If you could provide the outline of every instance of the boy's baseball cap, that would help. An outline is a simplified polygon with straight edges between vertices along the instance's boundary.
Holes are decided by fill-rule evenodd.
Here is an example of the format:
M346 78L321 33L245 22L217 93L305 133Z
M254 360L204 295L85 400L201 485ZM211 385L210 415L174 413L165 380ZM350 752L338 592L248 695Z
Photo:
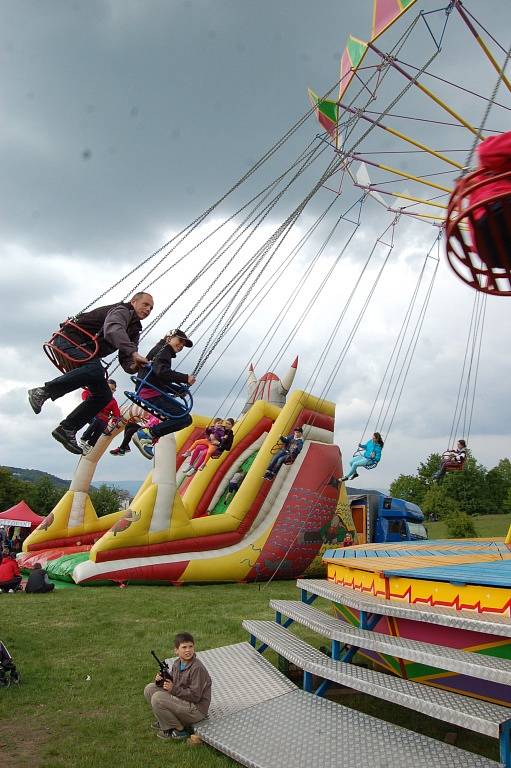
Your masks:
M180 329L173 329L167 334L171 337L175 336L179 338L183 342L184 346L191 348L193 346L193 342L188 338L185 332Z

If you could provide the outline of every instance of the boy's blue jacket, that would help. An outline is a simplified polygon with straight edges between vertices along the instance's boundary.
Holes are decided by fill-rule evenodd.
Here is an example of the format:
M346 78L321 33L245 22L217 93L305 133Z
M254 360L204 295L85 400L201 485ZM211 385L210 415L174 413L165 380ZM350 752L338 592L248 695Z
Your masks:
M281 436L280 439L285 445L285 450L289 452L290 456L295 459L302 449L304 442L302 438L296 439L294 437L294 433L291 433L287 436Z
M366 444L359 444L360 448L365 449L363 454L364 458L372 459L377 462L381 459L382 447L379 443L374 442L373 440L369 440Z

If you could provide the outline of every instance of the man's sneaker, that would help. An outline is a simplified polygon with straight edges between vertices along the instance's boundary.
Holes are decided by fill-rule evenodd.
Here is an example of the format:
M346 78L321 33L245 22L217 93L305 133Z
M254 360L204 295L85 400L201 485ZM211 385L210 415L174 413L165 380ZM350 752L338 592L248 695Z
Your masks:
M41 412L42 407L45 402L49 397L44 387L39 387L28 390L28 398L30 405L35 413L38 414Z
M82 450L76 440L76 432L65 429L61 424L52 432L52 436L66 448L70 452L77 455L82 455Z
M82 452L84 456L90 453L94 447L94 446L85 441L80 441L80 447L82 448Z
M140 430L133 436L133 442L145 458L151 460L154 456L154 452L152 436L150 434L147 430Z
M110 449L110 454L114 456L122 456L126 454L124 453L130 452L130 448L129 447L125 449L125 448L118 447L118 448L111 450Z

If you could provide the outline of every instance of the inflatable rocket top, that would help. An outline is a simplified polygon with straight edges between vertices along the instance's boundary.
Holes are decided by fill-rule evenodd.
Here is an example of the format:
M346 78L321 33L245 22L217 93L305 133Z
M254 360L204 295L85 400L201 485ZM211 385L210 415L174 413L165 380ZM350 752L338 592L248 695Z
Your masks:
M248 391L248 397L243 409L242 413L246 413L255 402L260 400L268 402L281 407L286 403L286 396L292 385L295 377L298 363L298 358L297 356L282 380L272 372L267 372L257 380L252 363L249 368L247 385Z

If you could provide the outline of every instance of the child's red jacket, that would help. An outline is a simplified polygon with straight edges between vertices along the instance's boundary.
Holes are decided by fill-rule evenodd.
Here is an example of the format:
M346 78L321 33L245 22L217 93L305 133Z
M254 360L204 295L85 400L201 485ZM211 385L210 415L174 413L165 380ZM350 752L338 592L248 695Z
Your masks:
M98 418L101 422L107 423L111 417L118 418L120 417L120 410L116 400L113 397L108 404L101 410L96 414L95 418ZM90 392L87 388L82 391L82 400L87 400L90 396Z

